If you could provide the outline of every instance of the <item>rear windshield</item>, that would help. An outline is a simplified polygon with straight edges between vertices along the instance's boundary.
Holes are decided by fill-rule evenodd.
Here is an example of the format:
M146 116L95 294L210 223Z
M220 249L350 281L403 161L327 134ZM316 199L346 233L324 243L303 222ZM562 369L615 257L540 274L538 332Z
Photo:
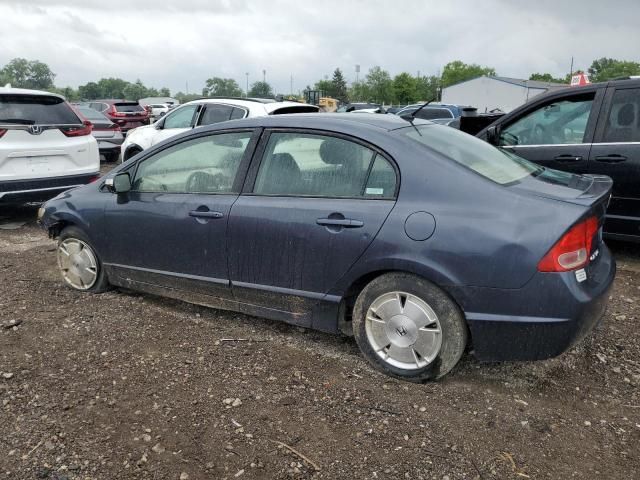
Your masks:
M117 112L133 112L144 111L144 109L140 104L136 103L115 103L114 106Z
M294 113L314 113L318 112L318 108L314 106L295 105L297 106L290 106L279 108L271 112L271 115L285 114Z
M536 176L543 172L543 168L506 151L497 148L475 137L450 127L435 125L416 125L415 128L409 127L400 130L403 134L415 141L432 149L482 176L502 185L509 184L530 176Z
M78 107L78 111L87 119L93 121L112 122L108 118L101 113L89 107L80 106L82 107Z
M58 97L39 95L0 95L0 124L51 124L55 125L64 124L77 124L81 123L78 117L64 100Z

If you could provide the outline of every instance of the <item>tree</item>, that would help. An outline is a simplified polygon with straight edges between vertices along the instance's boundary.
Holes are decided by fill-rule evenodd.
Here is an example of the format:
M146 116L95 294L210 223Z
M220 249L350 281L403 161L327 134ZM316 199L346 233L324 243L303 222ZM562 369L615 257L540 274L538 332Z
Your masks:
M496 74L495 70L490 67L481 66L476 64L466 64L460 60L456 60L447 64L443 69L441 81L442 83L442 87L445 87L481 76L495 76Z
M395 76L393 80L393 91L394 97L393 102L399 104L407 104L415 102L417 98L417 84L416 79L407 72L403 72Z
M566 80L561 78L556 78L551 75L552 74L546 73L541 74L539 73L534 73L530 75L529 80L540 81L544 82L557 83L566 83Z
M169 88L165 87L164 87L159 90L159 96L168 97L172 96L171 95Z
M55 75L45 63L36 60L32 61L22 58L14 58L0 70L0 77L4 83L11 83L13 87L47 90L54 87L54 81Z
M377 103L391 103L393 100L393 82L388 72L382 69L378 66L375 66L370 69L365 78L365 81L369 90L370 95L373 101Z
M135 83L129 83L124 87L123 92L123 97L129 100L138 100L145 97L149 96L147 93L147 89L142 83L139 78Z
M351 101L371 101L371 93L368 85L365 82L361 81L359 82L353 82L348 92L348 96Z
M316 90L322 91L324 96L334 97L335 92L334 91L334 86L331 80L320 80L315 83L314 88Z
M588 70L590 79L593 82L599 82L613 79L619 77L623 77L635 75L640 75L640 63L632 61L626 61L609 58L599 58L601 59L594 60Z
M89 82L88 84L82 85L78 87L78 92L80 99L87 100L92 100L96 99L101 98L101 92L100 88L97 83L93 82Z
M270 98L273 97L273 91L271 85L267 82L259 81L252 84L248 94L249 97L260 97L264 98L266 97Z
M336 68L333 74L332 83L333 90L333 94L332 96L341 102L346 103L348 102L348 93L347 84L341 71L339 68Z
M228 78L212 77L207 80L205 89L203 89L203 94L206 90L206 96L217 96L240 97L243 95L243 91L234 79Z
M438 99L438 90L440 83L440 78L436 76L421 76L416 79L416 93L417 101L422 101L424 102Z
M201 95L195 94L186 94L182 92L177 92L174 97L181 103L185 103L190 101L195 100L201 97Z

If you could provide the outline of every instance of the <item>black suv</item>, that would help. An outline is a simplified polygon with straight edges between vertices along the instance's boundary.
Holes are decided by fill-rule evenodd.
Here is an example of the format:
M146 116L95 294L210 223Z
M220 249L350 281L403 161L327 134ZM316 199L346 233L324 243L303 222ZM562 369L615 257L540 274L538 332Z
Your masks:
M579 87L571 87L539 96L499 119L478 133L478 137L536 163L550 168L584 174L604 174L614 179L613 191L604 230L608 237L626 240L640 241L640 78L629 78Z

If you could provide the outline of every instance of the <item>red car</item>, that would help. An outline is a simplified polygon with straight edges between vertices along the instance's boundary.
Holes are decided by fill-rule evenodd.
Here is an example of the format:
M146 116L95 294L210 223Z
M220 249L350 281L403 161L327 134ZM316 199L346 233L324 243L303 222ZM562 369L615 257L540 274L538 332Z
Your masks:
M148 125L150 122L149 114L145 108L136 101L132 101L113 99L108 99L104 100L94 100L86 104L91 108L100 112L109 118L113 122L118 125L124 134L130 130L143 125Z

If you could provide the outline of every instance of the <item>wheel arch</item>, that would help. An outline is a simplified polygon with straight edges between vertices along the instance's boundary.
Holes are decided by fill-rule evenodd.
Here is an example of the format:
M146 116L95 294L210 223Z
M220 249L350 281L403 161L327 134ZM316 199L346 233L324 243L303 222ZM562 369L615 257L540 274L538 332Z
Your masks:
M122 155L122 161L124 162L132 158L136 155L144 150L140 145L136 143L131 143L133 144L128 145Z
M430 266L410 261L403 261L401 262L392 262L390 265L382 264L375 268L359 272L351 278L345 284L340 305L338 320L338 328L341 333L351 336L352 332L351 322L354 304L356 299L362 290L373 280L385 274L392 273L404 273L414 275L434 284L439 288L455 303L466 318L460 299L446 286L454 284L448 276L439 270L435 270Z

